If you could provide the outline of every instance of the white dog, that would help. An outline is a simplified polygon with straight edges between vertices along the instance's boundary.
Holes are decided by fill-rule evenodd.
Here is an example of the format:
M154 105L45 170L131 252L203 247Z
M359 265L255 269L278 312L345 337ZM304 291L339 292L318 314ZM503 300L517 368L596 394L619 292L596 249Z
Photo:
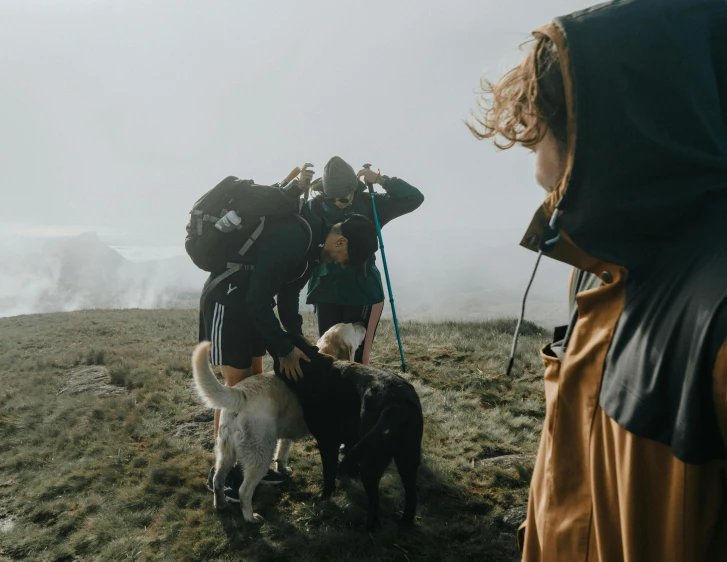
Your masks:
M231 388L219 383L209 364L209 341L198 344L193 356L193 371L198 393L207 406L221 410L219 429L215 448L216 458L215 473L213 483L215 508L220 509L225 508L224 481L237 460L243 468L244 479L239 491L242 513L245 521L261 523L264 518L253 512L251 503L254 490L267 472L275 455L278 472L288 473L287 462L291 440L306 438L309 433L299 401L292 391L272 372L249 377ZM276 443L281 439L276 452Z
M255 489L267 472L274 457L278 472L289 474L287 462L292 440L304 439L310 435L299 401L283 380L271 372L249 377L232 387L227 387L219 382L209 364L209 342L201 342L195 350L192 359L193 373L198 393L207 406L221 410L219 429L215 448L216 458L215 473L213 483L215 508L220 509L225 508L224 481L237 460L243 468L244 479L239 491L241 508L244 519L249 522L262 523L263 517L253 512L251 502ZM365 337L365 329L362 325L338 324L326 332L319 341L322 351L349 361Z

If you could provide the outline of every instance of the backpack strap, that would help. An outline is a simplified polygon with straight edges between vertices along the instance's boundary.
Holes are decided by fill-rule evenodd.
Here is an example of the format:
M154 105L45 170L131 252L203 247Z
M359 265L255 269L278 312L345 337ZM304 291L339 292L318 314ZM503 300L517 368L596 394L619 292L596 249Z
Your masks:
M223 281L239 271L253 271L255 265L229 262L228 261L226 270L211 281L204 289L200 297L201 301ZM240 249L237 254L242 257L246 254L259 237L263 230L265 225L265 217L260 217L260 223ZM209 215L205 215L202 220L206 220Z
M204 233L204 222L208 222L215 223L219 220L219 217L204 213L198 210L194 210L190 213L192 216L192 220L196 221L196 225L197 235L200 236ZM227 211L224 208L221 216L225 215Z
M210 293L223 281L239 271L253 271L255 265L234 263L228 263L226 271L211 280L204 289L200 297L200 301L203 302Z
M237 254L241 257L245 255L256 241L264 229L266 217L262 216L264 217L260 217L260 223L240 249Z

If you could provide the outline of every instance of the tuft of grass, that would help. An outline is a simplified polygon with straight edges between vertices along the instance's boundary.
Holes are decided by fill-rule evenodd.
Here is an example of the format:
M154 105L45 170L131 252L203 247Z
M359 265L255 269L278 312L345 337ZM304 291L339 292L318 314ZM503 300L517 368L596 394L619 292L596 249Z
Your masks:
M132 375L133 364L129 361L123 360L119 363L114 365L109 369L110 381L111 384L127 388L133 388Z
M255 510L267 519L261 528L245 524L236 505L218 514L203 483L213 462L211 411L200 405L191 378L190 357L197 340L197 312L186 310L123 310L74 312L0 319L0 437L4 453L0 458L0 521L13 521L0 532L0 558L36 560L142 560L147 561L256 560L463 561L484 559L499 562L518 560L514 532L522 519L544 412L539 350L549 334L534 324L524 323L513 375L504 376L515 319L482 322L401 323L408 372L404 375L418 389L425 415L424 458L418 481L419 508L416 527L409 531L401 530L387 518L402 506L404 492L392 467L381 481L382 528L372 535L365 531L366 497L360 482L342 479L331 501L318 500L322 478L319 454L312 439L295 444L291 455L292 479L278 487L258 487L254 500ZM69 371L80 365L105 365L112 384L128 390L121 394L57 393ZM399 372L399 355L392 323L384 321L380 326L371 358L374 366ZM304 331L315 338L315 318L304 314Z
M98 350L92 349L87 351L84 358L83 363L87 365L105 365L106 354L106 350Z

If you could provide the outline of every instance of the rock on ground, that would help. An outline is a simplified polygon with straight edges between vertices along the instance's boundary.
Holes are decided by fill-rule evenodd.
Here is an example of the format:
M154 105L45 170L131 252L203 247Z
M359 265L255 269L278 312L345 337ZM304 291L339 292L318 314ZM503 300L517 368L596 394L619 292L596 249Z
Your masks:
M124 395L128 393L127 389L122 387L110 384L110 374L108 369L104 366L93 365L95 366L84 366L71 370L67 375L66 385L60 390L58 394L66 393L69 394L90 393L94 395L103 397Z

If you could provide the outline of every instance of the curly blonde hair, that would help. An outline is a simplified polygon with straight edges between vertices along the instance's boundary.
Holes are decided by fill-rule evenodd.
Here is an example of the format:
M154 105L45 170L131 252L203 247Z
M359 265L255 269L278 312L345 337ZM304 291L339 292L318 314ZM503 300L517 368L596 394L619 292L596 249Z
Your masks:
M471 120L467 124L471 132L479 139L491 138L499 149L508 149L517 144L527 147L533 147L541 141L549 129L557 140L565 144L567 140L567 112L565 92L558 51L552 40L542 33L535 33L529 43L534 42L533 46L519 65L512 69L494 84L483 76L476 109L471 111Z

